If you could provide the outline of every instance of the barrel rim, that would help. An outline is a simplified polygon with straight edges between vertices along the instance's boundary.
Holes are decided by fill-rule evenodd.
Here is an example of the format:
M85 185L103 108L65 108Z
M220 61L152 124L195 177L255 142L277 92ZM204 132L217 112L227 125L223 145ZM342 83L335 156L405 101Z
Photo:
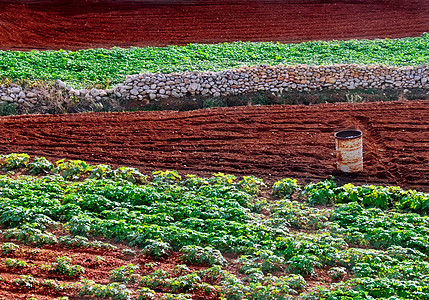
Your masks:
M349 130L344 130L336 132L335 134L335 138L340 139L354 139L359 138L361 137L363 133L361 131L352 129L347 129Z

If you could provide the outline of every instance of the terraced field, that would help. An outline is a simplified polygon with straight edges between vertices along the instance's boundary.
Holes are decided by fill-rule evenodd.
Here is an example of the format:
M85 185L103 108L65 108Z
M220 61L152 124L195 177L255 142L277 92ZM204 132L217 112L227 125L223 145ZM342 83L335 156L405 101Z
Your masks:
M374 299L429 300L429 99L408 101L216 108L183 112L171 111L5 116L0 117L0 299L51 300L81 299L170 300L209 299L247 300ZM76 50L103 47L159 46L249 41L298 42L304 41L420 37L413 47L407 45L410 40L386 41L387 47L377 45L363 51L358 42L325 44L317 42L298 46L290 63L339 63L342 53L370 63L419 66L427 62L427 40L429 29L429 2L424 0L367 0L351 1L293 0L217 1L85 0L0 0L0 50ZM172 47L161 56L165 49L98 50L83 52L2 52L0 58L1 84L14 80L50 80L61 79L82 85L120 83L128 70L165 71L190 69L194 63L189 57L202 58L199 63L218 68L241 65L245 61L226 45L220 45L223 54L218 57L202 49L206 45L190 45L180 49ZM336 172L334 132L348 127L363 131L364 170L356 175ZM287 49L273 57L267 49L268 58L252 57L248 64L286 63ZM145 67L133 67L120 57L132 57L135 52ZM87 74L82 71L86 65L88 52L93 64ZM173 60L169 51L186 53ZM338 60L325 49L332 46ZM110 69L113 73L106 77L103 68ZM318 52L319 60L307 60Z
M337 1L305 0L284 1L280 0L222 0L218 1L208 0L188 1L166 0L120 0L74 1L72 6L69 1L26 0L22 1L2 0L0 15L0 49L75 49L144 46L184 45L190 43L212 43L240 41L264 41L297 42L315 40L350 39L418 36L429 31L429 3L424 0L362 0L358 1L346 0Z

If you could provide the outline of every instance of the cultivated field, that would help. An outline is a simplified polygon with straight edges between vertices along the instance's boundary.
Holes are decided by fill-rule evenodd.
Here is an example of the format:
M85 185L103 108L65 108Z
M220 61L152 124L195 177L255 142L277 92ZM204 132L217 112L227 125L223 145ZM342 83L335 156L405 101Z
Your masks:
M306 106L262 106L212 109L186 112L150 112L83 114L40 116L21 116L0 118L0 129L3 142L0 146L1 153L24 152L34 155L41 155L54 159L66 158L137 167L146 173L160 169L170 169L210 176L212 172L223 172L238 175L252 175L261 177L271 182L287 177L297 178L304 182L323 179L332 174L348 182L399 185L429 191L429 136L428 131L429 101L406 101L389 103L333 104ZM364 132L364 170L361 174L349 176L335 172L335 144L333 133L344 128L358 128Z
M190 43L211 43L240 41L264 41L297 42L315 40L350 39L419 36L423 32L428 32L429 16L429 3L425 0L342 0L338 1L306 0L233 0L197 0L186 1L170 0L155 1L151 0L94 0L90 1L76 0L70 6L70 1L62 0L49 1L45 0L26 0L22 1L2 0L0 15L0 49L61 49L108 48L112 47L182 45Z
M402 100L393 102L331 103L313 105L251 106L215 108L183 112L169 111L0 116L0 299L50 300L83 299L205 299L212 300L408 299L429 300L429 99L405 100L407 93L402 91ZM0 78L1 85L49 85L58 78L78 88L107 87L122 82L130 73L223 70L244 65L357 63L402 66L424 66L428 61L429 3L423 0L295 1L266 0L210 1L95 0L87 1L0 0L0 51ZM356 174L346 174L336 171L334 132L350 128L363 131L364 170ZM1 113L13 111L10 94L2 94ZM162 46L187 45L183 47L112 49L91 49L118 47ZM415 82L426 84L429 76L421 73L412 75ZM318 40L374 39L381 39L323 42ZM276 43L315 41L286 45ZM224 42L236 42L231 44L204 45ZM61 51L27 51L32 49Z

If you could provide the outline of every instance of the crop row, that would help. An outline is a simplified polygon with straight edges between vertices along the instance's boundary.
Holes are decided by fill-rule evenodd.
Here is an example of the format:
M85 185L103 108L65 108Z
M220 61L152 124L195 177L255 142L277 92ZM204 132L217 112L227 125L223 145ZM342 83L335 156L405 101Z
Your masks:
M206 289L226 299L291 299L298 296L302 299L429 299L429 221L427 211L428 194L412 191L405 191L397 187L357 186L350 185L338 186L330 179L300 187L296 180L286 179L277 182L271 187L272 196L268 199L261 197L261 191L268 189L262 180L254 177L246 177L238 181L235 176L218 173L209 178L201 178L191 175L182 177L175 171L155 171L150 180L144 176L139 181L117 175L105 165L102 169L93 166L86 167L77 174L86 180L69 181L76 176L67 176L74 165L83 166L84 162L62 160L48 169L56 174L37 178L28 176L13 179L7 176L0 176L0 225L4 228L2 236L38 245L59 242L75 245L82 241L86 247L92 247L82 236L104 237L119 240L140 247L145 255L161 259L180 249L184 263L208 265L211 275L191 271L182 266L180 273L174 275L158 270L138 278L140 287L149 294L156 290L165 293L189 292L195 289ZM338 283L326 288L307 290L307 281L324 272ZM133 272L138 268L129 266L118 270L113 281L130 282L137 279ZM60 224L74 237L62 237L55 240L49 232ZM11 163L26 155L14 154L3 157L2 164L11 173ZM105 289L94 283L87 283L85 290L88 296L96 289ZM13 164L31 171L30 162ZM231 265L236 267L242 275L227 272ZM238 258L232 261L225 258L227 252L235 254ZM214 276L209 285L201 279L205 276Z
M10 51L0 51L0 80L42 80L49 81L59 79L75 86L85 86L99 84L106 86L123 82L126 75L150 72L154 73L158 72L165 73L191 71L217 71L244 66L309 64L310 65L347 64L407 66L416 66L429 63L429 36L426 32L422 37L398 39L370 40L332 41L327 42L317 41L298 44L263 43L238 42L209 45L205 44L190 44L186 46L152 47L123 49L119 48L105 49L94 49L74 51L32 51L28 52Z

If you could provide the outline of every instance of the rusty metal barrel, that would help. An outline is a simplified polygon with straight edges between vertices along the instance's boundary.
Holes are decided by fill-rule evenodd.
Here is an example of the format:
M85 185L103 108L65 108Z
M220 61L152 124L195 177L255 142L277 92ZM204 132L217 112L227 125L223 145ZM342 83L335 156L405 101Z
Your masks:
M337 169L343 172L350 173L359 172L363 170L363 162L362 139L362 132L358 130L344 130L335 133L336 147Z

